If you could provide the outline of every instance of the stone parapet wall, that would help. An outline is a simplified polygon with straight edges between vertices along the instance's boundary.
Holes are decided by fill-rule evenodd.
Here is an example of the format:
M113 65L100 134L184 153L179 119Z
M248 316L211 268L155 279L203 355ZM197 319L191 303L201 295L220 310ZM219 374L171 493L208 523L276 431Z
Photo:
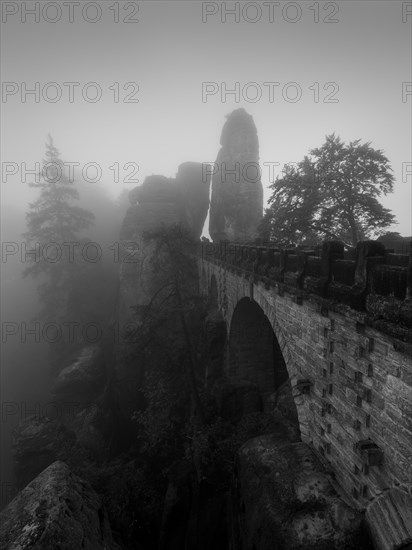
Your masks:
M338 309L345 305L360 314L359 318L361 322L388 334L401 342L412 344L412 256L392 253L384 248L383 244L377 241L367 241L359 243L355 253L345 253L343 243L336 241L324 242L322 247L311 249L303 247L289 248L222 242L214 244L206 243L200 244L199 254L203 259L225 267L231 273L252 275L255 282L261 282L268 288L275 285L281 291L286 291L298 300L311 297L331 309Z

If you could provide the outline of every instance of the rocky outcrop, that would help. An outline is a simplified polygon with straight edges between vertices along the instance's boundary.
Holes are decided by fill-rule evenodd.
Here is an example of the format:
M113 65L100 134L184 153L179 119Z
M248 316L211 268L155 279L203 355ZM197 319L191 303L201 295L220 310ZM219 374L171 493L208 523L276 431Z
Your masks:
M135 188L129 193L129 197L132 207L128 211L122 228L121 239L128 239L133 238L136 234L141 235L145 232L153 231L160 228L161 225L168 226L181 223L181 206L179 202L179 193L174 179L165 177L160 175L153 175L146 178L141 186Z
M151 176L145 179L144 183L130 192L129 198L132 204L125 218L120 236L124 246L124 255L120 271L119 318L120 330L127 325L133 330L133 321L130 317L130 308L143 307L147 305L162 283L159 271L153 268L152 261L155 256L159 258L161 254L157 248L156 238L145 238L150 234L154 234L162 228L169 230L178 226L188 231L191 238L199 239L208 210L209 179L203 183L202 165L197 163L184 163L179 168L176 180L158 176ZM167 271L168 258L164 258L164 267Z
M119 276L118 313L117 311L118 330L115 348L115 376L114 389L119 412L125 430L133 429L131 418L134 411L140 408L140 397L137 390L143 384L144 367L136 338L136 331L140 329L147 305L159 288L158 273L153 269L152 261L156 254L156 239L145 239L146 234L156 232L162 227L167 229L180 224L181 218L181 206L178 201L178 194L174 180L161 176L151 176L146 178L143 184L130 192L129 199L132 204L125 217L120 235L123 246L123 256Z
M281 549L310 550L359 549L366 548L361 533L361 515L352 509L341 499L333 488L329 477L309 446L303 443L290 443L268 435L255 438L247 442L240 450L237 463L237 479L232 501L231 540L231 549L251 550L255 549L264 550Z
M24 486L45 468L58 459L69 460L78 453L84 451L88 457L102 458L107 450L107 442L113 423L112 412L105 398L106 384L107 382L103 354L100 347L91 345L82 348L68 360L68 365L63 368L55 379L52 390L56 400L51 404L47 415L32 415L21 420L12 433L14 469L17 485Z
M259 158L259 146L257 132L252 116L246 113L245 109L241 108L234 111L229 115L223 128L220 142L221 148L217 157L213 172L209 230L210 235L215 242L222 240L239 241L253 241L257 236L257 227L261 220L263 212L263 190L260 177Z
M90 456L101 459L108 451L108 441L113 430L113 421L112 412L107 410L98 403L93 403L89 406L81 409L72 416L66 420L66 426L76 435L76 443L82 448L88 451Z
M135 188L128 194L132 206L127 212L122 231L122 239L129 239L137 234L141 235L147 231L155 231L162 225L166 227L175 225L179 225L188 232L191 239L198 240L201 236L209 205L210 175L204 169L204 165L200 163L187 162L180 165L175 179L157 175L147 177L141 186Z
M64 368L57 376L53 384L52 393L58 396L79 400L89 400L95 397L101 391L105 377L104 364L102 354L100 347L91 345L83 348L73 359L68 366Z
M106 434L110 432L112 421L112 413L108 408L105 398L108 384L105 361L102 349L96 345L90 345L82 348L69 360L69 364L60 371L53 384L52 391L58 401L61 414L59 418L67 429L74 434L77 444L101 457L105 450L105 442Z
M295 398L293 397L291 383L290 379L287 379L284 383L280 385L274 393L270 395L266 403L266 409L273 417L275 421L277 421L283 425L290 440L293 441L300 441L300 429L296 406Z
M374 500L367 508L365 518L373 540L376 550L394 550L402 548L412 548L412 496L405 491L397 487L385 492Z
M43 470L56 460L60 459L77 462L83 458L103 458L107 451L107 436L111 428L111 420L102 408L94 405L79 410L74 407L74 403L69 403L64 418L54 419L33 416L23 419L12 432L13 465L15 484L22 488Z
M102 501L89 484L71 472L65 462L57 461L52 464L23 489L0 515L0 545L3 550L71 550L75 549L94 550L120 550L119 546L114 542Z
M176 180L160 176L151 176L145 179L144 183L130 192L129 197L132 206L128 211L121 232L121 238L124 248L124 255L120 270L120 277L118 311L118 341L115 352L116 377L115 390L121 416L127 424L134 411L142 406L142 397L136 389L142 387L145 366L142 354L138 349L138 340L137 336L145 321L147 312L153 305L152 299L155 295L158 304L170 294L170 287L165 287L166 283L170 284L170 267L172 259L166 250L166 246L159 247L159 231L165 230L168 236L178 228L182 229L184 247L191 248L194 241L199 240L208 210L210 178L203 175L203 164L188 162L179 166ZM193 288L193 293L197 291L197 279L189 276L184 289Z
M14 463L14 471L17 485L23 487L42 471L58 458L65 448L71 447L75 441L75 435L68 430L58 419L53 420L45 417L38 417L33 415L22 420L12 432L12 443Z

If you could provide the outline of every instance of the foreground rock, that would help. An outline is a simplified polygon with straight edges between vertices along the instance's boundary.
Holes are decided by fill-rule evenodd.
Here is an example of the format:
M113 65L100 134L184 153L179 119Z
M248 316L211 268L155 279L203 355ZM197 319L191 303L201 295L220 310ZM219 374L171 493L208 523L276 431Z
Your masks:
M216 160L212 182L212 196L211 200L209 232L214 242L222 240L239 241L253 241L257 236L257 228L262 218L263 208L263 190L260 177L259 158L259 147L257 130L252 117L241 107L229 115L223 128L220 142L221 147Z
M268 550L279 549L310 550L361 549L367 547L362 539L361 528L361 515L344 503L333 488L327 474L311 449L304 443L291 443L268 435L255 438L246 443L239 452L238 463L237 489L233 495L231 530L231 548L246 550Z
M0 515L0 545L3 550L72 550L76 549L93 550L121 550L113 540L111 530L100 498L89 484L71 472L65 463L58 461L52 464L23 489Z

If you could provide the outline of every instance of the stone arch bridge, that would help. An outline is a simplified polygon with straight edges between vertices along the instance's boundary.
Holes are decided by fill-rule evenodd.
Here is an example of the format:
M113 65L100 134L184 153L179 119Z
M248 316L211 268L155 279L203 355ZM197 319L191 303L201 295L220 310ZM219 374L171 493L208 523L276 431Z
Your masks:
M227 326L227 358L225 365L227 377L236 376L253 381L260 389L263 397L268 396L289 376L298 416L302 441L309 444L332 470L353 505L367 513L379 548L409 548L412 541L412 362L411 358L412 296L412 256L395 254L376 241L360 242L355 253L348 257L341 242L326 242L319 249L297 248L283 249L225 242L201 244L199 250L200 290L221 313Z

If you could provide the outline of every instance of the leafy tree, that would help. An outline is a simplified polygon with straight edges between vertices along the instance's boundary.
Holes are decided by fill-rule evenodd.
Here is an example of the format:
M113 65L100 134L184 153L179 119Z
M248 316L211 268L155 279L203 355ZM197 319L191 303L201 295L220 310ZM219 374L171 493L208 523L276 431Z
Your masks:
M326 137L325 143L319 148L311 149L310 157L306 157L296 167L286 166L283 174L271 186L273 192L260 229L261 236L267 239L298 244L305 242L319 241L326 238L339 239L354 246L361 240L382 232L384 228L394 223L395 219L389 209L383 207L378 198L393 191L393 177L388 160L381 150L373 149L369 143L362 143L358 140L346 144L333 134Z
M93 224L94 214L71 203L79 198L78 192L66 173L64 164L57 149L54 145L52 137L48 135L45 158L37 181L28 185L40 190L40 195L36 201L30 204L30 209L26 215L27 232L23 235L26 240L26 250L36 252L28 255L29 265L24 272L24 276L40 277L42 281L38 289L40 297L44 307L40 316L47 320L57 320L66 312L68 298L75 276L84 260L81 256L82 246L87 240L79 238L79 233Z
M270 199L270 208L266 210L265 215L260 226L260 235L265 241L275 240L280 244L286 245L291 243L298 244L305 243L317 239L314 215L320 201L320 193L315 176L314 168L309 158L305 158L298 166L292 165L285 165L283 172L283 177L277 179L271 186L273 193Z

